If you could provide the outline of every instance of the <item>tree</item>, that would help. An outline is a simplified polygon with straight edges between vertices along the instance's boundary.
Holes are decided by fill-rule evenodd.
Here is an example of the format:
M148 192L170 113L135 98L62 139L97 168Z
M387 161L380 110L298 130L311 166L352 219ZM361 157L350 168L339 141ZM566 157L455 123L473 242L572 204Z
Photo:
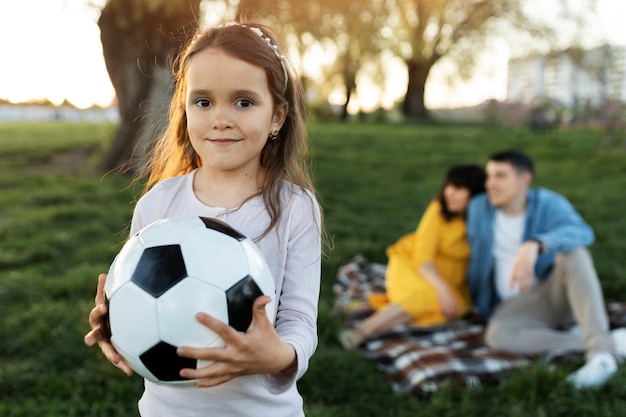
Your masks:
M348 116L348 105L352 96L357 91L357 76L360 69L367 60L374 60L381 51L382 45L379 41L379 33L385 22L385 16L378 1L352 0L348 1L325 0L321 2L324 6L325 19L313 27L317 28L316 35L320 40L333 43L337 53L337 58L332 69L340 75L344 88L345 99L340 116L342 120L346 120Z
M544 52L558 39L572 39L583 34L581 23L588 8L570 9L570 0L309 0L276 0L272 2L257 0L204 0L205 5L217 6L224 15L236 16L248 10L257 12L287 40L290 47L302 58L313 43L320 43L335 51L337 60L332 69L345 88L344 117L352 94L357 88L358 73L367 61L374 62L383 49L389 50L405 61L409 81L401 109L408 119L427 119L428 113L424 99L426 83L434 65L444 57L455 62L460 77L470 75L478 54L493 37L510 37L510 33L524 33L528 39L519 43L529 52L529 45L545 47ZM132 169L142 162L142 158L156 132L167 118L164 112L169 101L170 73L167 58L196 23L201 0L107 0L99 21L105 60L119 103L121 124L103 164L107 170L126 165ZM557 18L542 19L534 10L544 9L551 5ZM569 35L563 35L563 25L554 25L555 20L570 22ZM327 88L336 86L330 76L325 83ZM579 4L592 4L595 0L581 0Z
M357 72L367 60L376 60L375 55L387 48L406 63L408 82L402 108L404 115L409 119L428 119L428 113L425 102L426 83L433 67L444 57L457 65L459 78L468 78L471 74L478 56L493 38L508 39L515 49L515 35L523 34L526 38L520 43L526 54L536 47L543 47L543 53L552 48L559 40L561 48L571 44L584 33L585 15L589 13L595 0L582 0L576 9L569 0L344 0L314 0L303 2L296 0L277 0L273 2L263 2L259 0L238 0L239 12L250 9L275 19L271 23L284 34L293 34L300 46L307 47L306 36L313 37L317 43L333 43L337 60L332 69L342 80L345 90L344 115L349 100L356 87ZM548 18L544 17L547 9L552 11Z
M324 72L337 76L330 76L322 87L323 93L328 93L337 87L342 87L346 98L342 106L341 118L346 119L348 115L347 109L350 100L357 88L357 75L364 62L375 59L377 54L381 52L381 45L378 41L380 28L384 26L385 18L383 3L379 0L312 0L304 2L300 0L276 0L272 2L264 2L260 0L239 0L237 16L244 15L250 11L259 14L281 33L282 37L288 38L302 60L314 43L334 51L336 59L333 65ZM333 79L341 81L333 83Z
M101 39L106 67L116 94L120 117L120 124L110 147L102 163L102 167L107 170L123 168L134 170L141 164L152 139L160 130L167 119L167 107L170 97L171 75L169 58L179 47L196 24L201 0L108 0L102 10L98 22L101 32Z
M450 58L456 63L461 75L468 74L473 67L478 53L490 37L504 37L514 33L524 33L530 39L535 40L535 45L552 45L557 39L561 41L566 37L560 30L564 26L555 24L555 20L540 19L532 2L524 0L388 0L386 4L389 18L389 26L394 34L393 42L390 46L398 56L404 60L408 73L408 83L405 97L402 106L403 114L410 119L427 119L428 115L424 99L426 82L433 66L444 56ZM544 10L548 4L559 10L556 14L560 22L575 22L579 25L588 9L571 10L568 0L554 0L550 2L537 2L534 6ZM528 53L533 42L525 43ZM594 0L586 0L587 4Z

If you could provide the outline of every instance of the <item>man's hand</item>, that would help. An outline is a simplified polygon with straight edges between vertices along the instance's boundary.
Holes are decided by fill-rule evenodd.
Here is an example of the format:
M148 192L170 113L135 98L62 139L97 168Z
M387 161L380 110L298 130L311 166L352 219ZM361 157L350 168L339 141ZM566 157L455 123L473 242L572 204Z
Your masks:
M535 267L540 247L540 243L534 240L530 240L523 243L513 263L512 274L510 284L510 288L518 288L520 293L525 291L535 284L536 280L535 271Z

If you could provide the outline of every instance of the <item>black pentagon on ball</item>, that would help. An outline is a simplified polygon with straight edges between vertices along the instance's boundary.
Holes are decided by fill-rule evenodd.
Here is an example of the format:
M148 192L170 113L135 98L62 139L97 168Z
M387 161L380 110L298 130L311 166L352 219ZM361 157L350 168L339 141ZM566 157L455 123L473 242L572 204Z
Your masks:
M184 368L189 368L196 369L198 360L179 356L176 352L176 347L165 342L161 341L142 354L140 355L140 359L146 368L157 378L161 381L183 381L188 380L179 375L180 370Z
M246 276L231 287L226 292L228 311L229 325L239 331L244 332L248 329L252 320L252 308L254 300L263 294L262 292L252 277Z
M215 230L233 238L239 241L245 240L246 237L226 223L217 219L204 217L200 216L199 218L202 220L207 228Z
M187 273L180 245L169 245L146 248L143 252L130 280L148 293L157 298L163 294L169 289L186 277Z

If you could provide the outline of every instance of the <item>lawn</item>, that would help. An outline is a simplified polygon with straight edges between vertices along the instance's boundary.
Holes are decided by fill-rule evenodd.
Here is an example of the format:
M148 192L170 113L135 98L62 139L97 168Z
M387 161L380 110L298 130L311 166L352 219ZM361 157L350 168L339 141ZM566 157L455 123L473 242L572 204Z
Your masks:
M357 353L344 351L334 339L339 324L332 312L332 285L338 265L359 253L373 261L385 262L385 248L402 234L414 229L426 204L436 192L447 165L460 162L484 162L488 153L510 147L521 147L535 158L537 165L536 185L548 187L567 195L596 232L597 241L591 248L606 296L626 301L626 151L602 146L601 133L593 130L557 131L538 135L524 129L483 126L426 126L359 124L312 124L310 128L315 177L333 249L324 260L319 323L320 344L307 373L299 384L309 417L426 416L626 416L626 370L622 369L603 389L574 391L562 378L580 363L567 363L555 368L539 364L513 373L503 384L463 390L443 389L426 398L394 394L374 365ZM114 129L113 125L48 123L32 124L0 123L0 399L0 416L136 416L136 403L142 389L140 377L128 378L104 360L97 348L86 349L81 340L88 327L86 317L92 305L97 274L106 271L126 235L133 204L141 190L131 185L131 178L95 170Z

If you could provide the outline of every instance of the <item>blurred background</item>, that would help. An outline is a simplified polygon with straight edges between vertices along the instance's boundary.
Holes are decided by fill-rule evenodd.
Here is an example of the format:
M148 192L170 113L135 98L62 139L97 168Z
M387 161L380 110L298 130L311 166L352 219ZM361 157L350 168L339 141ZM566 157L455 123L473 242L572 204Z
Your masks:
M577 124L610 124L623 119L623 103L626 99L626 32L621 21L626 14L626 2L619 0L311 0L304 2L297 0L31 0L0 2L0 48L3 64L0 68L0 121L53 119L120 121L120 129L113 143L141 145L155 135L167 105L170 84L168 59L196 26L211 26L252 11L284 37L289 53L305 84L311 117L318 120L346 120L373 117L381 121L425 121L434 120L477 121L494 120L506 124L525 123L538 130ZM104 165L113 169L130 156L118 153L109 155Z
M337 267L359 254L374 262L386 262L385 247L416 227L420 216L439 188L445 168L454 163L482 163L486 155L507 148L522 148L537 161L536 183L566 195L594 229L596 242L591 249L606 298L626 303L626 192L626 1L623 0L0 0L0 291L0 417L92 417L136 415L136 403L144 387L141 378L128 378L104 359L98 349L84 346L97 275L108 268L127 236L127 226L143 183L119 174L117 168L137 168L164 121L172 85L169 60L196 28L236 19L251 10L285 38L285 47L306 87L314 176L334 248L322 262L322 292L319 305L319 346L300 385L308 417L452 416L511 417L626 417L626 366L603 389L575 391L564 377L582 364L573 360L556 365L541 361L483 386L460 389L451 383L426 398L398 394L371 360L343 348L335 338L342 324L334 308Z

